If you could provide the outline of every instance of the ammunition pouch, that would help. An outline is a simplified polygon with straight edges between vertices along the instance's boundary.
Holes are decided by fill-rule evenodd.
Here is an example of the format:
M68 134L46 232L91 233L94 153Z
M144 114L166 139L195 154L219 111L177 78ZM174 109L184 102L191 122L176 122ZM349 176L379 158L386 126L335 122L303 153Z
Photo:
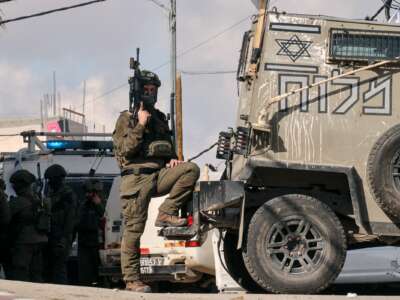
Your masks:
M46 234L50 232L50 222L51 218L50 214L46 208L38 206L35 213L35 227L38 232L42 233L46 233Z
M172 145L169 141L163 140L159 140L151 142L145 150L145 157L152 158L166 158L164 159L170 158L174 156L173 153Z

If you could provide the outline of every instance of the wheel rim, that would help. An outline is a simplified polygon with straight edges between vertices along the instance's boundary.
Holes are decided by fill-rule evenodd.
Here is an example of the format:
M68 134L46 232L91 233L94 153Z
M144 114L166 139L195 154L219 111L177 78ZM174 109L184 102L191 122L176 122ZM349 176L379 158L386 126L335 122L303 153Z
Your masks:
M400 192L400 151L398 151L394 156L391 162L391 171L393 183L394 186L397 191Z
M268 257L272 260L272 265L276 270L290 274L300 274L313 272L319 268L323 261L323 258L326 251L326 244L319 229L303 216L291 216L277 222L272 226L267 235L266 246L266 250Z

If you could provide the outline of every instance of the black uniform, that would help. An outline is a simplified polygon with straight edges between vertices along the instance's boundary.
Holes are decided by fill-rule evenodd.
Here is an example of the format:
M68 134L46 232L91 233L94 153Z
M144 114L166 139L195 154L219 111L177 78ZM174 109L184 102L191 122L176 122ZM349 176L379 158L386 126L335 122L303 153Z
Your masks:
M43 252L42 254L43 247L47 240L46 232L39 227L39 211L43 205L40 199L32 191L31 185L35 180L35 176L25 170L18 170L11 176L10 181L18 197L11 197L9 204L11 215L11 219L9 228L10 242L12 244L11 257L11 279L16 280L36 282L42 282L43 263L42 262Z
M9 247L7 239L7 230L11 217L8 201L8 195L4 192L5 186L4 181L0 178L0 263L4 268L9 260Z
M46 264L48 275L48 281L54 283L63 284L67 284L67 272L66 265L69 254L71 248L73 231L74 230L76 214L76 198L74 192L66 185L62 184L58 191L50 191L48 198L51 204L51 223L48 246L46 252L47 258L48 260Z
M96 193L100 196L102 189L101 182L94 180L85 182L86 200L81 204L78 215L78 224L77 228L78 232L78 259L79 281L81 285L91 285L95 282L97 282L98 276L98 269L100 260L99 257L99 240L101 220L105 211L103 202L97 204L92 199L91 193Z
M64 168L58 164L54 164L47 169L44 175L46 180L48 180L49 191L46 195L51 207L51 226L48 246L45 253L46 261L45 265L46 267L45 273L46 281L52 283L63 284L67 284L67 260L71 247L74 227L76 222L77 202L74 192L65 183L65 178L67 174Z

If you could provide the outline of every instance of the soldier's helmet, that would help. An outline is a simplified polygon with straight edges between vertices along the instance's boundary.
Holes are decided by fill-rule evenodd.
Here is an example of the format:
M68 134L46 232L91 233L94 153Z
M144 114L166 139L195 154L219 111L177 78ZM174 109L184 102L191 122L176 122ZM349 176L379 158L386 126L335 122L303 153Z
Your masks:
M28 171L23 169L19 170L18 170L11 175L10 180L9 180L11 184L21 186L26 186L31 184L36 181L36 179L34 175Z
M142 85L148 85L152 84L156 86L157 88L161 86L161 82L157 74L147 70L141 70L140 74L141 78L140 78Z
M65 169L60 165L58 164L54 164L47 168L44 174L45 179L62 178L66 177L67 173Z
M83 188L85 192L94 192L101 193L103 190L103 186L102 182L97 179L89 179L85 181L83 185Z

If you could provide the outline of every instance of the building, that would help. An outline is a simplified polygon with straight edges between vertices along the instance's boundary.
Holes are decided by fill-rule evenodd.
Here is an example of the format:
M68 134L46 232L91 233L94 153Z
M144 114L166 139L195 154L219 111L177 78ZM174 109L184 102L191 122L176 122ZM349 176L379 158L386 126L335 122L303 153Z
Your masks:
M14 152L26 146L23 141L22 137L19 135L21 132L34 130L40 132L66 132L83 133L87 132L87 128L85 124L85 116L69 109L64 108L62 116L49 117L43 118L29 118L25 117L4 119L0 120L0 152Z

